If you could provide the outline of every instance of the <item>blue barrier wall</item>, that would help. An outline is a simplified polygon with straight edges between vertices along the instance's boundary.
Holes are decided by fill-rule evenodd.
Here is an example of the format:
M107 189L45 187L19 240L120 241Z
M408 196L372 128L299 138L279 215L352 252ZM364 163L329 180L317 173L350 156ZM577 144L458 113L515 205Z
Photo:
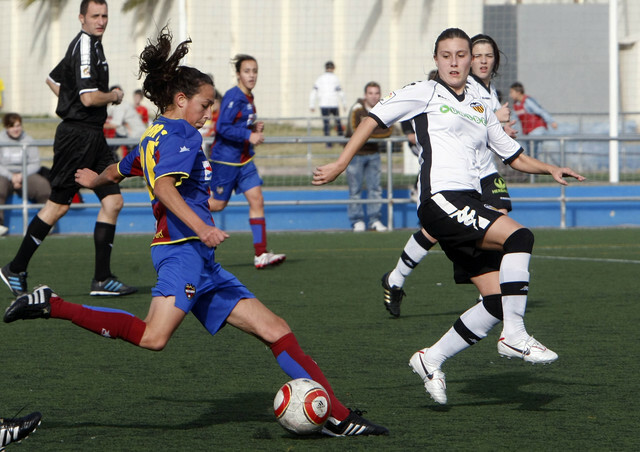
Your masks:
M347 218L346 205L294 205L290 206L266 206L267 225L270 231L293 231L349 229L351 226ZM567 204L567 227L597 227L640 226L640 201L616 201L612 202L577 202ZM540 187L526 187L510 187L510 192L514 201L511 216L517 221L529 227L559 227L561 218L560 205L557 201L541 202L518 202L518 198L560 197L560 186ZM348 191L328 188L310 190L264 190L265 201L326 200L348 200ZM118 233L153 233L155 222L149 207L126 207L120 215L117 228ZM600 186L586 186L572 185L567 188L565 196L578 198L591 197L616 197L631 196L640 197L640 185ZM66 234L92 233L97 211L95 207L72 210L60 220L54 232ZM217 225L226 231L249 231L248 206L233 206L213 215ZM414 228L418 225L415 204L396 204L394 208L394 228ZM11 234L22 234L22 220L21 211L5 211L5 225L9 227ZM125 202L149 202L148 194L142 191L138 192L124 192ZM86 203L98 203L97 198L90 191L82 194ZM408 198L408 190L395 190L394 197ZM232 196L231 201L244 201L244 196ZM20 202L20 198L14 197L9 201L15 204ZM386 222L386 205L383 209L383 222ZM36 213L35 209L30 211L30 217Z

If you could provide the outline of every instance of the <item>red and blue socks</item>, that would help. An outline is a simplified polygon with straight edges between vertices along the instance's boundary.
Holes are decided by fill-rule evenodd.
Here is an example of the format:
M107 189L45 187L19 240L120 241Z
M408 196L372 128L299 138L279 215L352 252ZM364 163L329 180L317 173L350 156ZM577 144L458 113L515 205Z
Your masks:
M255 255L259 256L267 251L267 241L266 226L266 222L264 216L259 218L249 218L250 227L252 232L253 238L253 242L255 250Z
M315 361L310 356L306 355L299 345L295 336L293 333L288 333L277 341L271 345L271 349L279 365L286 374L293 379L302 378L307 378L315 381L323 386L329 395L331 401L332 409L331 416L340 421L344 420L351 412L336 397L331 386Z
M68 320L79 326L104 337L115 339L119 338L138 346L146 328L144 321L125 311L116 309L88 306L67 302L53 294L50 300L51 308L51 318L56 318Z

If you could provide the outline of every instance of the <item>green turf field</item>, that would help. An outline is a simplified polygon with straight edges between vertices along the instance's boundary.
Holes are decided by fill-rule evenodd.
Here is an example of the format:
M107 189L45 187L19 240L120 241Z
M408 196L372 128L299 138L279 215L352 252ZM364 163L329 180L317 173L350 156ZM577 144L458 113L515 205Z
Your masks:
M441 408L429 399L420 380L406 365L412 353L435 342L478 295L472 287L452 284L451 265L438 249L431 253L408 281L401 319L390 319L383 306L379 276L392 267L412 230L389 233L271 233L269 244L275 251L287 253L288 261L279 268L258 271L253 268L251 238L246 234L234 234L218 248L218 260L276 312L287 319L305 350L320 364L344 404L367 411L365 416L390 428L391 436L375 438L294 437L279 427L272 414L272 400L279 386L288 380L264 344L228 326L213 338L190 315L162 353L150 352L121 341L105 339L61 320L32 320L0 325L2 393L0 397L0 416L39 410L43 413L42 427L21 445L8 447L10 451L191 451L229 450L318 451L374 450L387 451L430 450L508 451L523 450L640 450L640 365L635 347L639 338L640 229L602 230L536 230L527 323L529 331L561 356L555 364L542 367L499 358L495 349L499 326L488 338L445 363L449 404ZM47 283L69 301L121 308L145 317L155 276L150 261L147 236L118 236L114 248L114 270L125 282L140 286L139 294L119 299L92 298L87 295L93 268L93 244L90 237L49 237L31 262L29 284ZM20 238L0 238L1 266L16 252ZM0 301L4 307L12 300L8 288L0 287Z

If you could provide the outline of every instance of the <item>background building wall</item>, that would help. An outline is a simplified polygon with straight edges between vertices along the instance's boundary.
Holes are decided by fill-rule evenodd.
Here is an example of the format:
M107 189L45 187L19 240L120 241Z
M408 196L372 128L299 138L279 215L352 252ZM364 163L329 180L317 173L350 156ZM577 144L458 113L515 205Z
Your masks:
M186 34L194 40L185 62L214 75L217 87L222 93L235 84L235 75L229 60L237 53L249 53L258 59L261 75L255 91L258 113L265 117L309 116L308 97L315 78L323 72L325 60L334 60L349 105L362 95L363 85L372 80L378 81L386 92L425 77L433 67L432 55L435 38L443 29L453 26L462 28L471 36L484 30L495 37L507 55L499 84L505 87L517 79L546 107L553 111L573 111L602 112L607 110L607 0L576 3L572 0L533 2L515 5L506 1L452 0L318 0L313 2L288 0L238 0L219 2L200 0L160 0L143 9L122 13L120 1L112 0L109 5L110 20L104 39L104 45L111 72L111 83L123 85L128 101L140 82L137 78L137 56L148 38L154 38L159 28L168 22L177 40L180 34L180 4L186 5ZM40 1L25 10L19 0L0 0L0 73L5 85L5 110L15 110L28 115L54 115L55 99L44 83L47 74L62 57L69 42L81 30L78 18L79 0ZM623 110L640 110L638 79L640 45L628 44L620 51L622 103ZM640 2L620 1L620 38L632 41L640 32Z

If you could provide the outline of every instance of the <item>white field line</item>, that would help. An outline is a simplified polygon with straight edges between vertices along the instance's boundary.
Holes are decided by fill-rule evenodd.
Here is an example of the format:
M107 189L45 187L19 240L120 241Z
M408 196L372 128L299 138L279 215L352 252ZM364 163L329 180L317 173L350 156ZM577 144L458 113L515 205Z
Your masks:
M610 263L633 264L640 264L640 260L617 259L601 258L574 257L562 256L544 256L533 254L532 257L534 258L552 260L583 261L601 263Z

